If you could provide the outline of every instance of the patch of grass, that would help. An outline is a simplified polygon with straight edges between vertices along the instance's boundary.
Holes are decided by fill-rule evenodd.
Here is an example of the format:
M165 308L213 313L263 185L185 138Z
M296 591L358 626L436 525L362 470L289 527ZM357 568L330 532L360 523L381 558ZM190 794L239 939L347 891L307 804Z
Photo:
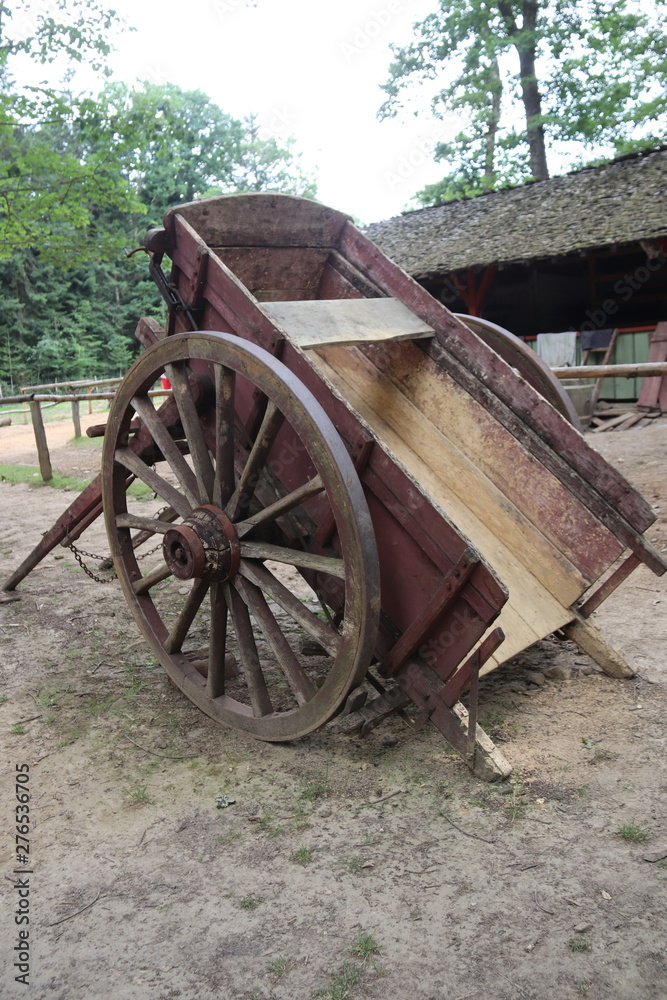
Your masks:
M576 989L577 995L584 997L588 996L588 988L589 984L582 982L584 981L580 981L576 983Z
M362 972L358 969L346 962L343 964L340 972L333 975L332 980L329 986L319 989L313 996L317 998L327 998L327 1000L346 1000L350 995L351 991L362 976Z
M483 709L480 713L479 724L481 728L488 732L503 724L505 720L505 716L499 705L493 705Z
M145 804L153 804L153 801L149 797L146 784L135 788L126 790L125 795L131 800L132 804L142 805Z
M295 863L305 866L311 863L313 859L313 854L312 849L302 846L290 855L290 860Z
M627 841L636 842L646 842L649 838L651 834L651 828L639 826L632 821L618 828L616 835Z
M304 785L302 793L302 797L306 799L312 803L318 799L329 794L328 771L328 765L323 777L319 775Z
M0 480L13 484L24 483L34 487L40 487L49 486L56 489L65 489L80 492L89 484L90 480L64 476L54 473L52 479L47 482L42 481L39 467L7 464L0 464Z
M231 831L224 834L216 835L215 840L220 843L232 842L242 837L241 833L237 831Z
M657 863L658 867L662 868L663 869L667 869L667 858L663 859L658 862Z
M21 735L25 734L24 724L20 722L15 722L11 727L11 732L17 735Z
M511 792L507 797L506 806L510 819L513 822L525 813L526 803L520 799L523 791L521 780L521 768L517 768L511 783Z
M33 487L51 487L57 489L80 492L88 486L91 480L65 476L54 472L52 479L46 482L42 480L39 467L7 464L0 464L0 480L13 484L25 483ZM134 482L127 490L127 495L136 499L145 500L153 498L153 492L143 483Z
M582 952L591 950L591 944L586 938L580 937L576 937L569 939L568 946L572 952Z
M1 696L0 694L0 704L2 704L8 701L10 697L6 694L2 694Z
M608 748L600 747L595 749L591 763L594 764L600 763L604 761L608 761L615 760L618 756L618 754Z
M342 867L355 874L359 874L363 871L366 870L370 871L372 868L365 869L364 866L368 864L368 859L359 855L355 855L341 860L335 863L338 867Z
M245 896L238 899L238 905L245 910L251 911L257 908L263 901L262 897L256 895L252 893L250 893Z
M284 977L290 970L296 966L297 962L293 957L279 957L271 960L268 966L268 972L278 980Z
M277 836L284 832L283 827L278 825L274 824L271 814L266 814L256 825L256 829L259 829L265 832L270 836Z
M367 958L380 952L380 948L372 934L366 932L359 928L356 941L350 948L352 954L362 958Z

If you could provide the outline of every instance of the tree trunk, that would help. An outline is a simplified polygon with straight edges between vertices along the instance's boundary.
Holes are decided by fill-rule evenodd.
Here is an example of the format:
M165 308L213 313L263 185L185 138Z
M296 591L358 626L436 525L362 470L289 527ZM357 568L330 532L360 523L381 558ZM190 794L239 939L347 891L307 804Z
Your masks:
M495 182L495 171L494 167L496 138L500 120L502 88L498 61L495 57L493 64L491 86L491 94L492 102L488 129L485 141L485 155L484 190L492 190Z
M519 54L520 63L522 94L526 119L527 138L529 146L531 171L535 180L543 180L550 177L546 158L544 130L541 120L541 97L535 70L536 44L534 32L536 25L538 5L537 0L523 0L523 31L532 33L530 44L521 44L517 46Z
M526 122L526 137L529 145L530 165L534 179L539 180L549 179L549 173L546 156L544 130L541 120L541 96L535 68L536 50L536 40L535 33L539 4L539 0L523 0L522 9L522 29L518 28L508 0L500 0L498 7L505 20L508 33L519 55L522 93Z

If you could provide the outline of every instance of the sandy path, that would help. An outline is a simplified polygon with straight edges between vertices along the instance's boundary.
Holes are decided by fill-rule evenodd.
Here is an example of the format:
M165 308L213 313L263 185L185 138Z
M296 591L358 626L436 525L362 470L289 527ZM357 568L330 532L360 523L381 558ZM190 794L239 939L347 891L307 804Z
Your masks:
M396 717L361 740L340 737L325 729L293 744L263 745L210 721L167 681L134 624L117 585L99 586L82 575L69 552L58 549L21 586L23 601L0 607L0 724L7 763L0 779L3 824L0 935L0 997L53 1000L310 1000L315 995L363 1000L577 1000L665 1000L667 993L666 865L644 859L667 851L667 683L665 621L667 578L635 572L601 608L598 619L608 637L639 661L642 676L626 682L604 678L570 642L543 641L482 681L480 718L515 768L514 779L499 788L476 782L434 729L412 730ZM600 446L662 511L649 536L660 549L667 546L666 424L604 436ZM66 505L68 494L0 482L0 574L14 567ZM14 852L15 764L31 765L30 988L14 983ZM63 471L99 462L99 445L53 448L54 465ZM87 548L105 552L104 528L98 521L85 536ZM359 954L360 931L370 934L382 951ZM0 441L14 462L30 442L8 446L2 428ZM647 836L647 841L619 837L621 826ZM215 807L220 794L236 800L228 809ZM530 681L534 670L543 672L539 686Z
M26 464L37 465L38 461L37 452L32 424L25 425L15 421L11 426L0 428L0 462L7 464ZM46 421L45 432L50 453L72 441L74 434L73 424L71 418L55 421ZM91 414L81 414L81 427L84 434L89 426L106 422L107 415L104 411ZM12 415L14 421L22 420L20 415Z

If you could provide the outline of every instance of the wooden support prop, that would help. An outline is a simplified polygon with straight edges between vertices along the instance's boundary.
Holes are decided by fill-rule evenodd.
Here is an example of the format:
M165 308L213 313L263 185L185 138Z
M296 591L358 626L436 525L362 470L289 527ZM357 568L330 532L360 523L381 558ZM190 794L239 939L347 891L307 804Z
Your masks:
M50 481L52 478L52 470L41 409L39 402L31 400L29 404L31 412L33 427L37 449L40 471L43 481Z
M589 617L627 577L635 568L641 564L641 560L636 554L632 553L596 591L580 606L579 611L580 615L585 619Z
M412 699L398 687L382 694L368 703L358 710L346 715L337 717L327 724L328 728L345 735L350 735L358 732L364 735L377 726L386 718L409 705Z
M147 349L166 337L166 332L162 326L154 319L147 317L142 317L139 321L135 330L135 338Z
M465 663L454 673L445 686L442 693L443 700L451 707L459 700L465 690L484 664L502 643L505 637L503 630L498 627L489 635L471 655Z
M641 386L637 406L641 411L656 409L663 412L667 412L667 383L664 378L655 377L644 379ZM667 322L660 322L649 338L648 362L667 362Z
M74 428L74 437L78 439L82 436L81 430L80 411L79 400L72 400L71 407L72 405L72 416Z
M561 629L566 636L577 644L581 650L593 659L608 676L621 679L635 677L637 670L625 660L623 656L606 641L598 629L583 617L579 611L575 611L575 617L573 621Z

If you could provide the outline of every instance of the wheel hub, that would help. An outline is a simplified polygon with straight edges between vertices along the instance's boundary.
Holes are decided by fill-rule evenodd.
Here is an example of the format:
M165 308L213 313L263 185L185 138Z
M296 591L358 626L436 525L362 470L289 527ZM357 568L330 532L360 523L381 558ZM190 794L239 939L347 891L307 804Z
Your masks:
M194 510L190 516L165 534L163 544L163 556L173 575L180 579L204 578L212 582L224 582L234 576L238 569L240 558L240 545L234 525L222 510L212 505L205 505Z

